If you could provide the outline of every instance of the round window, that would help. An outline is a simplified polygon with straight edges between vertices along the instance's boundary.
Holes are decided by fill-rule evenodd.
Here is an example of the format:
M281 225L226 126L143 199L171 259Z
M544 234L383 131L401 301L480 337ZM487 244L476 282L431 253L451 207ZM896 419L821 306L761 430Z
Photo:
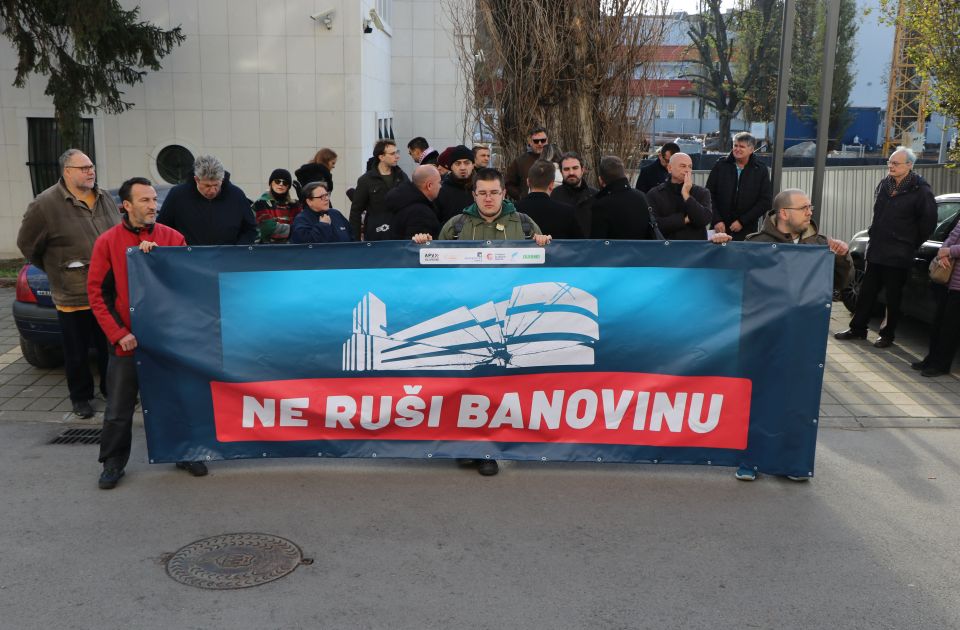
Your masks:
M185 182L192 176L194 157L190 151L181 145L169 145L160 150L156 158L157 169L162 179L171 184L179 184Z

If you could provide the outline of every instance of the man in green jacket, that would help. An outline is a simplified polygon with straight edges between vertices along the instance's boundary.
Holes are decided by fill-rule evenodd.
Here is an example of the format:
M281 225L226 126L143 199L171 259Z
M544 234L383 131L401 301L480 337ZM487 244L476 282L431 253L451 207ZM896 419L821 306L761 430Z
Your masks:
M513 204L505 200L505 187L503 175L496 169L484 168L477 171L473 194L475 202L461 213L448 220L441 230L438 240L464 240L473 241L496 240L523 240L532 239L540 247L546 246L552 240L550 235L543 235L535 222L526 215L517 211ZM483 460L459 460L460 465L477 465L479 474L486 476L496 475L499 471L498 461L491 459ZM419 244L424 244L434 239L430 234L422 233L413 236L413 241Z

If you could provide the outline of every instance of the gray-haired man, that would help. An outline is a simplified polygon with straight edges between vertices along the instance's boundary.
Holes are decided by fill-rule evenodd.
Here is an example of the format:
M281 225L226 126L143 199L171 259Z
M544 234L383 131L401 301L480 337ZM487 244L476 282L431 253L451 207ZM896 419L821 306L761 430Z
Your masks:
M189 245L219 245L252 244L257 236L255 216L251 208L252 203L239 188L230 182L230 176L218 158L203 154L195 159L193 180L173 187L168 194L160 210L157 221L182 233Z

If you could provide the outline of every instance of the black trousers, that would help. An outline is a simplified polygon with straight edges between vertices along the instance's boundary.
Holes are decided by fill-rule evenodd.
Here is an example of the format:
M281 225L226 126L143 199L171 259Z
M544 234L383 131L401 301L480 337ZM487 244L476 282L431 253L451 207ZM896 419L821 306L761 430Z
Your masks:
M960 291L946 291L936 290L937 300L937 308L935 318L931 328L930 344L928 353L924 360L928 366L947 372L951 369L955 355L960 345Z
M107 389L106 377L108 358L108 352L106 339L90 309L71 312L57 311L62 337L66 378L71 401L75 402L88 401L94 397L94 380L90 370L88 349L92 346L96 349L97 364L100 378L100 390L106 397Z
M891 267L867 262L855 311L849 326L854 332L866 333L870 317L881 289L885 290L886 296L887 315L885 324L879 331L880 337L893 340L900 317L903 288L909 276L910 268Z
M132 423L138 391L138 380L134 357L110 355L107 373L107 387L110 394L107 399L101 436L99 461L107 467L124 469L129 459L132 439Z

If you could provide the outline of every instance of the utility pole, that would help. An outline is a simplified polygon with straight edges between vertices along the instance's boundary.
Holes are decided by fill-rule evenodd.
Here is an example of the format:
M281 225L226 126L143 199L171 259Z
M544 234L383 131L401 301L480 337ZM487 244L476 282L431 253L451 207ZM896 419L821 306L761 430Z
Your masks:
M783 10L782 33L775 120L775 134L773 150L772 181L773 190L777 192L781 190L782 184L783 155L785 148L785 124L792 60L792 50L796 10L796 0L785 0Z
M828 151L830 110L832 98L832 88L839 27L840 7L841 0L826 0L826 31L825 35L819 109L817 125L816 155L815 159L812 198L812 202L815 207L813 219L819 223L822 207L826 160Z

